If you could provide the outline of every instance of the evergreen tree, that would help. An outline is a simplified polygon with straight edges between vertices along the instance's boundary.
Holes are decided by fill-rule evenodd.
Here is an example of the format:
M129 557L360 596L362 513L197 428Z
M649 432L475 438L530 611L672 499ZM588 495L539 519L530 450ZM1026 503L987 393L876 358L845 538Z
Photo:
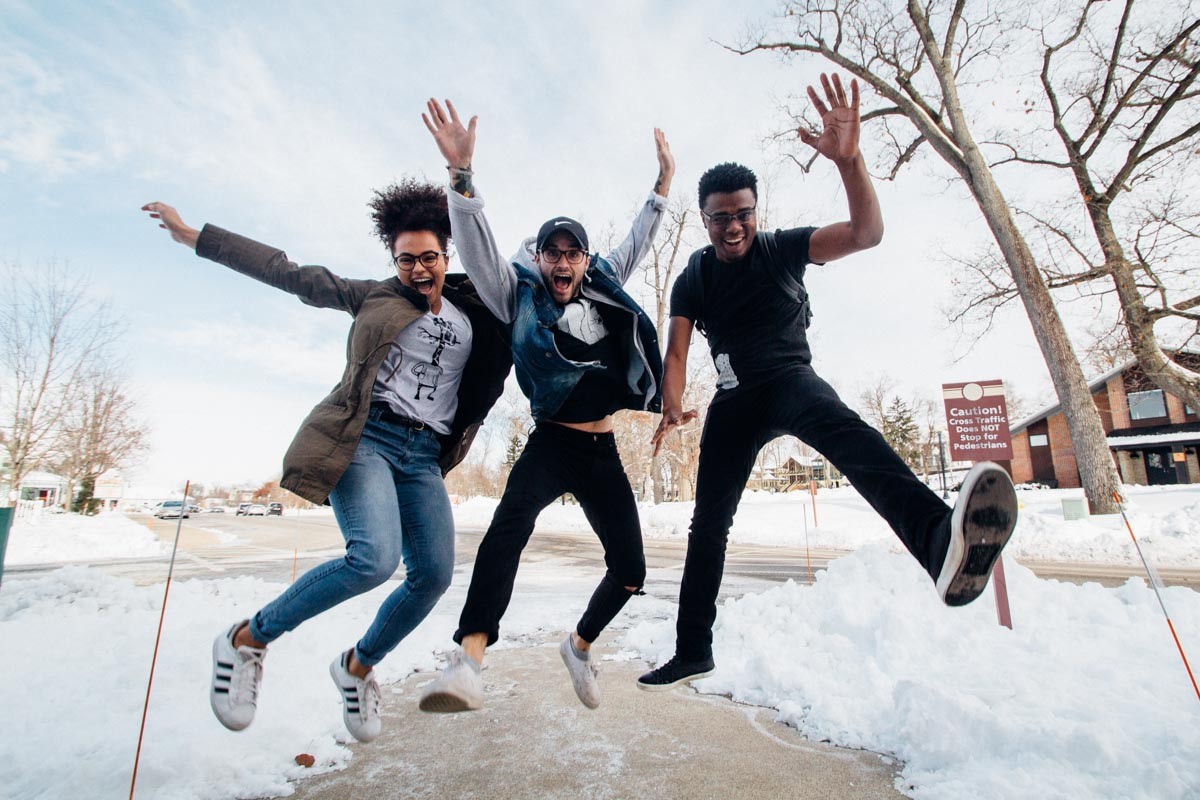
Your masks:
M920 432L912 410L900 397L895 396L885 412L882 433L886 441L907 464L915 469L918 465L919 457Z

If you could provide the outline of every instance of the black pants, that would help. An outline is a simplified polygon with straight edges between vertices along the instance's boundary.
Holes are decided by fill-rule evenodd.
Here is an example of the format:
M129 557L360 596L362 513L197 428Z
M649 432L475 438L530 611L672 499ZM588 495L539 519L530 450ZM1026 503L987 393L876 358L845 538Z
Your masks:
M469 590L454 640L460 643L465 635L487 633L489 646L498 639L500 621L510 601L521 554L533 530L538 513L564 493L574 494L605 550L606 573L575 630L584 641L593 642L633 594L624 587L642 587L646 571L637 505L611 434L592 434L547 422L535 428L513 468L492 521L478 549Z
M710 406L701 440L696 499L680 593L676 651L683 659L694 660L711 657L712 633L729 529L760 447L780 435L791 434L820 452L847 477L854 487L885 520L931 576L938 574L948 546L950 508L919 480L879 434L841 401L834 390L809 368L780 376L763 385Z

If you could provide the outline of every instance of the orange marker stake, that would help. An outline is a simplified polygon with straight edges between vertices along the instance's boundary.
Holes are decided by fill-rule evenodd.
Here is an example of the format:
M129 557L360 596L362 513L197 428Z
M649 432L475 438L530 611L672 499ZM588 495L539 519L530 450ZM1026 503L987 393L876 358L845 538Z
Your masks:
M1198 699L1200 701L1200 688L1192 671L1161 596L1158 585L1159 581L1145 557L1135 536L1130 523L1124 511L1119 494L1114 491L1113 495L1132 540L1149 578L1175 643Z
M298 556L298 546L294 552L293 568L292 573L292 583L294 583L296 578L296 572Z
M138 741L136 750L129 797L133 799L140 756L140 752L143 740L149 702L165 613L183 518L186 511L188 493L190 489L190 479L185 484L183 496L183 507L178 518L176 531L160 615L153 654Z
M806 504L803 508L803 514L805 535L806 551L806 558L808 574L808 581L809 585L812 585L813 579L810 554L808 534L807 515L808 508Z

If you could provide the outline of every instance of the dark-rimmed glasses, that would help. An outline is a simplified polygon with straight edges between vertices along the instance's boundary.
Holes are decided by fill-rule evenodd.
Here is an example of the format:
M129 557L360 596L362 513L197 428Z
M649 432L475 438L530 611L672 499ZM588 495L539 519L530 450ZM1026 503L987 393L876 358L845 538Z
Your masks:
M555 264L565 257L568 264L576 265L581 264L587 254L584 250L577 248L571 248L563 250L556 248L545 248L539 252L548 264Z
M717 228L726 228L736 219L740 224L745 224L754 219L756 212L756 206L751 208L740 210L733 214L722 213L710 214L701 210L702 216L712 225Z
M393 262L397 268L403 271L411 271L419 261L421 265L427 268L432 268L438 264L439 257L447 257L447 253L443 251L435 251L429 250L416 255L408 253L402 253L393 257Z

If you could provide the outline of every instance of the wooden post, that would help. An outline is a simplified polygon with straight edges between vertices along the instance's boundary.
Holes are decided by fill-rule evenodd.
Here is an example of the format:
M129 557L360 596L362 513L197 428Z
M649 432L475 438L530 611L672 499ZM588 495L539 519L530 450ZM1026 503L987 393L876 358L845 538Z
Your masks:
M1011 630L1012 626L1010 610L1008 599L1005 575L1003 564L1003 556L999 556L993 568L992 579L999 623L1005 627Z

